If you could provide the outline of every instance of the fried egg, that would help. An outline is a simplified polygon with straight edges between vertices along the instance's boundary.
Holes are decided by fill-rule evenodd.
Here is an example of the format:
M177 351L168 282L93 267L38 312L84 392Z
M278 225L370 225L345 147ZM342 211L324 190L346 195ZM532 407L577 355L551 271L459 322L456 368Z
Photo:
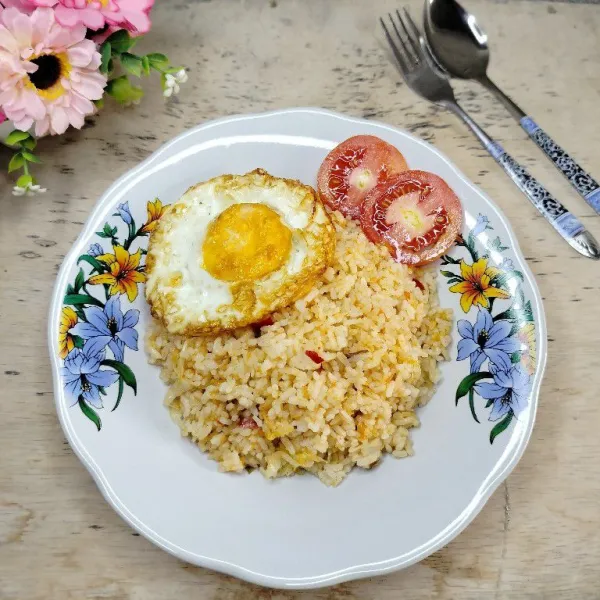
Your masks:
M150 238L146 266L146 297L154 317L160 319L170 333L189 335L216 333L259 322L271 313L288 305L308 293L319 276L332 261L335 248L335 232L329 216L312 188L297 181L273 177L260 168L245 175L223 175L191 187L179 200L168 208Z

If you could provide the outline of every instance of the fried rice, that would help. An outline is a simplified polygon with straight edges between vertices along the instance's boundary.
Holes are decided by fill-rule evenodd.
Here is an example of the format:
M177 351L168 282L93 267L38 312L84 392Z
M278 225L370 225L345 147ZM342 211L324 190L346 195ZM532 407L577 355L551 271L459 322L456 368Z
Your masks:
M355 465L366 469L374 466L386 452L399 459L413 454L410 429L420 425L416 410L431 398L438 378L438 363L446 358L451 339L452 311L438 307L435 268L415 269L393 262L387 249L370 243L356 224L336 213L332 214L338 240L333 263L304 298L272 315L273 323L205 337L188 337L169 334L158 321L154 321L146 339L150 361L160 366L162 378L169 385L166 403L183 436L188 436L225 471L234 472L257 469L269 478L310 471L328 485L337 486Z

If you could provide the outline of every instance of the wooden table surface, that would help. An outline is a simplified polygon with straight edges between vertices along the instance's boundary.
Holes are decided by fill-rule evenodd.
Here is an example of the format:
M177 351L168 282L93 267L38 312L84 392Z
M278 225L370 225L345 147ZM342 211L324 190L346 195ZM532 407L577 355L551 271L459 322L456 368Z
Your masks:
M455 118L417 99L399 80L376 39L375 16L396 6L396 0L212 0L165 0L156 4L153 32L142 43L144 49L166 51L174 62L188 65L191 77L178 97L164 103L157 82L149 83L149 94L140 106L127 110L109 106L89 127L39 144L45 163L38 174L50 191L42 198L12 198L8 179L0 180L0 324L0 596L1 600L96 599L161 600L170 598L232 600L249 598L274 599L577 598L600 598L600 318L599 314L600 264L583 259L563 243ZM431 141L498 202L511 221L544 298L549 332L549 359L533 436L521 462L467 530L445 548L404 572L308 592L270 591L182 563L131 531L102 498L91 478L68 446L56 418L46 340L48 303L57 269L96 201L109 184L174 135L214 117L297 105L320 106L393 124ZM487 29L493 52L491 75L592 172L600 178L600 6L554 2L472 0L467 3ZM455 86L465 107L518 159L530 167L600 238L600 222L491 96L471 83Z

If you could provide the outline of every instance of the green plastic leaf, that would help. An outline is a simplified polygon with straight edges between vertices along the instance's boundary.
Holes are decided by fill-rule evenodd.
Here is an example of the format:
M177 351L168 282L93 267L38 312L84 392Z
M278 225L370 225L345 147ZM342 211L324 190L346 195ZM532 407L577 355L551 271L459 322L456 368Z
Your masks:
M25 188L28 186L33 184L33 178L32 176L28 174L24 174L17 179L16 185L19 187Z
M127 76L123 74L123 76L110 80L106 87L106 92L114 98L120 103L125 104L129 104L138 101L143 97L144 93L140 87L132 85Z
M21 146L31 151L36 148L37 142L34 138L31 136L21 142Z
M92 408L84 401L82 397L79 397L78 404L80 408L83 413L88 419L94 423L98 431L100 431L102 426L101 420L100 418L93 408Z
M100 72L105 74L109 74L109 64L111 59L112 53L112 47L111 43L107 41L101 47L101 59Z
M473 388L471 388L468 393L470 410L474 420L478 423L480 423L477 416L475 411L474 400L474 392Z
M514 412L510 411L501 421L494 426L490 433L490 444L492 444L497 436L501 433L506 430L512 420Z
M22 168L25 164L25 160L23 157L22 153L19 152L12 157L9 163L8 168L8 173L11 173Z
M25 160L29 162L38 163L42 163L41 159L39 159L36 155L26 150L22 150L22 154Z
M115 404L111 412L115 410L119 405L121 401L124 389L123 379L120 377L118 381L118 390L117 399Z
M135 55L128 53L123 53L120 57L120 62L124 69L133 75L137 77L141 77L142 73L142 59Z
M168 67L169 63L169 59L166 55L158 53L150 53L144 58L147 58L151 66L152 67L158 70L162 70Z
M81 289L85 281L85 279L83 269L80 269L76 277L74 284L74 289L75 293L78 293Z
M104 304L97 299L89 295L85 294L66 294L64 300L64 304L77 306L90 305L97 306L103 308Z
M456 404L458 404L459 399L465 396L473 387L477 382L483 379L488 378L492 378L492 374L488 372L481 372L479 373L473 373L466 376L460 383L457 389L456 394Z
M117 53L120 54L129 50L135 45L136 41L135 39L131 37L127 31L123 29L121 29L110 35L107 39L105 43L110 43L113 53Z
M150 65L150 61L146 55L141 58L142 62L142 68L144 75L148 76L150 73L150 69L151 69Z
M106 270L105 265L92 256L87 255L83 255L79 257L77 262L78 264L83 261L91 265L96 271L101 272Z
M30 134L26 132L18 130L14 130L5 138L5 143L10 146L13 146L29 138Z
M114 368L119 374L123 380L125 384L132 388L135 394L137 394L137 384L135 376L132 370L128 366L121 362L110 359L106 359L100 363L104 366L108 366Z

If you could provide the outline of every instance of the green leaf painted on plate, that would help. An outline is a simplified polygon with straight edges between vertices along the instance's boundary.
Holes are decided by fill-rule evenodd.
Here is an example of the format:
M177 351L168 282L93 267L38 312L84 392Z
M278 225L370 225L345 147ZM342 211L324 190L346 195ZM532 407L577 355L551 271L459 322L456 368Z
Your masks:
M106 359L100 363L104 366L108 366L115 369L123 380L125 384L132 388L135 394L137 394L137 382L134 374L132 370L125 364L121 362L110 359Z
M75 335L71 335L75 347L81 349L83 348L85 342L83 338L79 336Z
M83 269L80 269L75 279L74 286L74 290L75 294L78 294L82 287L85 281L85 277L84 274Z
M111 412L115 410L119 405L121 401L124 389L124 385L122 377L120 377L118 381L118 390L117 399L115 404Z
M472 387L468 392L469 402L469 404L473 418L477 423L480 423L477 416L475 411L474 400L474 391Z
M83 261L91 265L93 269L99 272L106 270L105 265L92 256L87 255L83 255L79 257L77 262L78 264Z
M88 419L94 423L98 431L100 431L102 426L101 419L92 407L91 407L84 401L82 397L79 397L78 404L80 408L83 413Z
M493 377L491 373L487 372L481 372L479 373L474 373L470 374L463 378L458 387L456 393L456 404L458 404L458 401L468 393L478 381L484 379Z
M513 414L512 409L503 419L494 426L490 433L490 444L492 444L497 436L501 433L507 429L513 418Z
M66 294L64 300L64 304L71 305L79 306L86 305L90 305L97 306L103 308L104 304L97 299L89 295L85 294Z

